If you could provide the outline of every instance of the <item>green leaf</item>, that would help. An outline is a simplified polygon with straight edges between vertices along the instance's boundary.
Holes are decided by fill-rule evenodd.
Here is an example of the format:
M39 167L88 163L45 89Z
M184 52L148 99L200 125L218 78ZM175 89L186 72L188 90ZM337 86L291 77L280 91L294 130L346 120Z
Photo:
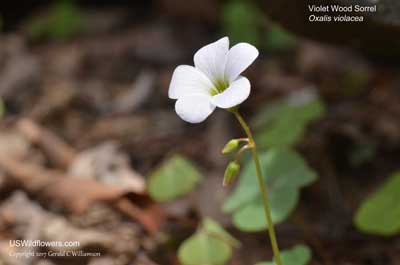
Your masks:
M79 7L74 1L62 0L64 1L58 1L51 6L49 10L47 15L43 16L34 17L29 24L28 31L31 37L36 40L41 39L47 39L66 40L70 39L75 36L84 31L85 27L84 16Z
M293 188L297 189L310 184L316 180L316 173L306 164L304 160L299 154L292 150L287 148L273 148L266 152L260 154L260 161L266 183L270 196L273 196L274 191L283 188ZM224 211L231 212L245 204L259 197L259 187L253 160L249 160L246 164L240 177L239 183L236 189L233 193L227 200L224 205Z
M160 168L153 173L149 178L148 189L150 196L157 201L162 202L168 201L184 195L193 190L196 185L201 179L202 177L200 173L189 160L179 155L175 155L163 163Z
M225 242L201 232L194 235L185 241L181 247L179 248L178 255L180 262L185 265L198 265L202 264L213 265L218 265L225 264L229 259L231 255L231 249L229 245L225 243Z
M357 228L366 233L387 236L394 235L400 233L400 172L398 172L389 177L388 179L378 190L367 198L356 213L354 221Z
M305 101L293 104L290 100L277 102L262 109L254 120L255 125L257 129L256 140L261 148L274 147L282 147L291 146L300 141L303 136L307 126L311 122L321 118L325 111L323 103L318 98L312 97Z
M278 25L276 24L272 24L266 38L265 47L267 50L276 51L281 51L293 49L297 44L297 41L295 37L291 34Z
M305 129L303 123L298 122L298 121L294 115L286 115L282 114L282 119L277 120L272 127L257 135L257 140L262 148L272 147L276 146L277 147L281 147L294 145L296 143L303 137Z
M255 231L259 231L263 230L267 228L267 224L266 220L262 201L260 197L255 200L241 208L235 211L233 215L233 224L241 230L250 232ZM294 209L297 204L299 198L299 194L298 189L293 189L289 188L281 191L277 190L270 194L269 198L271 206L271 215L273 223L279 223L285 220L290 214Z
M234 43L243 42L247 42L257 46L259 46L261 41L260 36L261 31L264 24L264 18L260 10L250 2L238 1L231 1L224 5L223 10L223 24L224 30L229 36L233 44Z
M203 227L205 230L209 235L213 235L223 240L230 245L234 247L238 247L240 246L240 242L235 238L228 233L221 225L212 219L206 217L203 221Z
M317 177L316 173L309 167L301 156L293 150L285 148L274 148L264 153L260 154L260 161L265 180L270 202L271 213L274 223L279 223L283 221L288 217L295 207L299 198L299 191L301 188L309 185L315 181ZM238 185L234 191L224 203L223 210L228 213L233 213L233 223L240 229L247 231L257 231L265 229L267 226L264 215L263 208L254 163L251 159L246 164L240 177Z
M289 250L285 250L281 252L281 258L283 265L306 265L310 262L311 258L311 251L308 246L304 245L298 245ZM255 265L275 265L275 262L260 262L262 263L258 263Z
M240 244L239 242L221 227L218 223L211 219L207 218L202 223L201 228L193 235L182 243L178 251L178 258L183 265L222 265L227 263L232 254L232 246L236 246Z

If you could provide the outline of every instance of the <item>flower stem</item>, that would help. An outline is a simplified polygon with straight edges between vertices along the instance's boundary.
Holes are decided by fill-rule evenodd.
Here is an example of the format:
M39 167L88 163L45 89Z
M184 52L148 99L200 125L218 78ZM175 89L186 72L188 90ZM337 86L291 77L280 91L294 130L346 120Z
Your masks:
M256 146L252 133L249 127L237 109L231 110L244 130L249 140L249 144L252 145L252 151L253 159L255 164L259 186L263 203L264 209L265 214L268 225L268 230L274 256L274 260L277 265L282 265L282 261L281 261L279 249L274 227L272 220L267 192L262 173Z

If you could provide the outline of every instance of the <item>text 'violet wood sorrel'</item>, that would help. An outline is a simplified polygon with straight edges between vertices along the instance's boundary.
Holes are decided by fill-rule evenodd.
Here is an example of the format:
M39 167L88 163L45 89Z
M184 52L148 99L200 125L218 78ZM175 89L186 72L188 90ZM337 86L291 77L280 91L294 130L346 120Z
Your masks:
M224 148L222 153L229 153L234 151L239 147L240 143L245 143L237 153L234 161L230 162L225 172L223 184L229 184L234 177L238 174L240 169L239 162L242 152L251 148L255 165L266 218L268 225L268 229L274 256L274 260L277 265L282 265L277 241L272 221L267 193L261 170L256 144L251 131L238 110L239 105L249 97L251 84L246 77L240 75L245 69L249 67L258 56L259 52L255 47L247 43L240 43L235 45L229 50L229 39L225 36L224 38L205 46L196 52L194 56L194 66L185 65L181 65L176 68L173 74L168 93L171 99L177 99L175 106L176 113L184 120L191 123L199 123L203 121L218 107L226 110L234 114L238 121L245 131L247 138L234 139L228 142Z

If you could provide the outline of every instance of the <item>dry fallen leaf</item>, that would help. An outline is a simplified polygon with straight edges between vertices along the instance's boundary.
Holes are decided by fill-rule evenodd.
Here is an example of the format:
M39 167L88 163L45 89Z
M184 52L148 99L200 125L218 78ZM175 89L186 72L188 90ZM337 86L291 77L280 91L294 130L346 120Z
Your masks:
M82 178L86 178L88 177L95 178L100 182L110 186L118 187L123 189L127 192L132 192L142 194L145 192L146 185L143 177L141 176L130 167L127 155L118 150L118 145L114 142L106 142L102 144L79 153L70 166L69 171L70 175Z
M146 195L127 193L125 189L119 187L106 185L90 178L84 179L66 175L59 171L51 170L26 162L22 162L0 153L0 167L16 181L20 184L23 189L45 201L61 206L63 208L76 214L82 214L92 205L99 202L111 204L126 214L142 223L142 224L148 231L153 232L157 231L163 220L161 211ZM129 195L133 200L128 199ZM137 206L141 204L141 207Z
M52 132L40 126L32 120L28 119L22 119L18 121L17 126L18 131L28 139L33 144L39 145L45 152L48 156L51 161L63 168L66 168L72 162L76 155L76 152L69 146Z
M58 241L79 241L79 246L66 247L60 246L50 246L49 248L55 251L72 250L79 250L90 247L101 247L105 249L112 249L116 239L114 235L106 232L102 232L89 228L82 229L74 226L63 217L52 214L46 211L39 205L31 201L25 193L21 192L14 192L0 207L0 222L4 222L5 216L13 215L13 231L19 238L35 240L42 240L51 242Z
M54 164L64 168L70 168L71 174L66 174L61 171L48 169L29 162L23 162L9 155L0 154L0 170L3 170L21 185L23 189L47 202L61 207L76 214L81 214L95 203L109 203L130 217L138 221L150 232L156 232L164 220L164 215L161 210L145 193L145 183L142 177L130 167L128 157L123 153L118 151L117 145L111 142L103 144L97 147L78 153L54 133L29 119L21 119L17 124L18 130L33 143L41 147Z

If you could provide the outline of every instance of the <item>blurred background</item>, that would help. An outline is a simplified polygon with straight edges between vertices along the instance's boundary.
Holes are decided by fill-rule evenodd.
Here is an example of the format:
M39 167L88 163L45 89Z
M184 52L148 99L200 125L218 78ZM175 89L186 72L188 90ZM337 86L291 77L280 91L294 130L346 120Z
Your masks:
M224 265L260 264L273 259L262 214L258 208L257 189L245 180L252 175L250 162L245 156L240 181L228 187L222 187L223 174L230 157L221 155L220 151L228 139L244 136L233 116L219 109L203 123L195 125L185 123L174 113L174 103L167 95L171 74L178 64L193 64L193 55L200 47L228 35L232 44L248 41L260 50L260 56L245 74L252 83L252 93L240 109L255 132L271 197L274 219L281 248L287 251L285 265L359 265L400 265L400 177L397 171L400 167L400 74L395 21L388 29L373 17L362 24L349 26L344 38L340 29L325 37L324 25L315 26L306 23L299 29L295 12L304 13L307 7L299 3L279 8L275 1L239 0L190 0L116 1L74 0L2 1L0 5L0 90L1 107L0 136L0 265L57 265L61 264L120 265L130 264L147 265ZM15 240L79 242L79 246L15 246ZM79 256L56 255L44 258L36 253L61 253L67 249ZM18 258L13 253L31 253ZM386 35L380 41L376 31ZM237 194L250 194L244 200Z

